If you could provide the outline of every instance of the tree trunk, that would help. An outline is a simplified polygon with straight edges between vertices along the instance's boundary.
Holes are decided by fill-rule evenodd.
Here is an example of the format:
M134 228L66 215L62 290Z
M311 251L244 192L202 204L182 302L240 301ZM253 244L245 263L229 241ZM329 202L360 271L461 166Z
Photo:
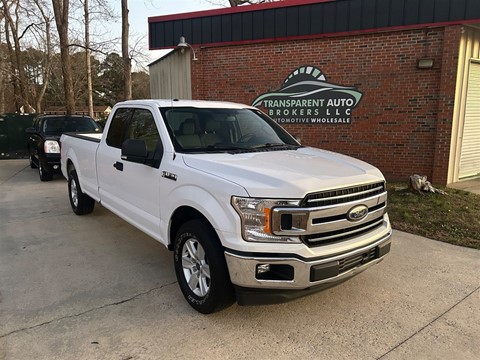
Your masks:
M122 22L122 53L124 68L124 99L129 101L132 97L132 88L131 65L131 60L129 55L128 38L129 37L128 8L127 0L121 0Z
M20 109L19 99L21 98L21 94L19 92L19 80L17 74L16 76L15 58L12 44L11 43L9 25L8 27L6 22L5 27L5 36L8 53L9 59L11 76L11 80L13 88L13 93L15 101L15 108L18 112Z
M2 0L5 19L5 26L7 39L12 65L15 64L18 83L20 103L20 110L28 112L32 112L32 108L29 102L28 90L23 59L18 32L19 4L16 2L15 15L16 22L11 15L6 0ZM9 34L11 34L13 41L14 48L9 38Z
M1 47L0 50L0 90L1 88L0 95L0 114L3 114L5 111L5 91L6 86L4 83L4 58ZM0 48L2 45L2 40L1 23L3 20L3 16L0 12Z
M90 20L89 19L89 11L88 0L84 0L84 5L85 27L85 49L86 59L87 81L87 90L88 106L88 110L89 116L93 118L94 114L93 107L93 92L92 79L91 58L90 41L89 24Z
M57 30L59 35L62 71L66 105L66 112L68 116L75 112L75 102L73 84L72 74L68 42L68 22L69 0L52 0Z
M45 24L45 33L46 37L45 42L46 42L45 47L46 57L45 66L43 72L43 82L41 87L37 95L35 100L36 110L37 113L42 113L42 104L49 82L51 73L52 63L52 55L51 32L50 19L40 4L39 0L34 0L37 7L41 14Z

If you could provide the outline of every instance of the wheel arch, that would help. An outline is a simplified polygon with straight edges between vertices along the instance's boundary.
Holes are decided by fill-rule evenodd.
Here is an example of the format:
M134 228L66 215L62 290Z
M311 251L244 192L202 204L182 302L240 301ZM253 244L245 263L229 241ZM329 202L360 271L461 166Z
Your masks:
M168 236L169 236L168 247L169 250L173 250L174 240L177 233L181 226L185 223L191 220L197 219L202 221L207 226L216 234L218 239L218 234L214 227L208 219L198 210L190 206L181 206L175 210L171 217Z
M69 157L66 163L66 174L68 175L72 170L76 170L76 168L73 162Z
M66 153L61 152L61 166L60 168L65 178L68 179L69 173L72 169L75 169L79 178L82 174L79 174L78 160L76 155L74 151L70 148L69 148Z

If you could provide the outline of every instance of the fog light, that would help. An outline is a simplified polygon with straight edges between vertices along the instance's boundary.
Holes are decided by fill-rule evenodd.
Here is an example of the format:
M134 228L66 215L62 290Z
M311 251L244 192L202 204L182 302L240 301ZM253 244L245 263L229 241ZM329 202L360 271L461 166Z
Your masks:
M256 269L257 275L263 274L270 271L270 264L259 264L261 265L257 265L257 271Z
M59 165L54 165L53 168L54 169L56 170L59 169Z
M294 269L291 265L285 264L259 264L256 268L256 279L264 281L294 281Z

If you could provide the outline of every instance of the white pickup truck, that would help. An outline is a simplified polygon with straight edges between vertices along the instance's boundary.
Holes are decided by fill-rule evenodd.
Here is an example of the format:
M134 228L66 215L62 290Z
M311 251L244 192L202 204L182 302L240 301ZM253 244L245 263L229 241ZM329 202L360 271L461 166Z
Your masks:
M377 168L359 160L331 152L303 146L280 126L256 108L233 103L183 100L136 100L116 104L109 117L103 134L64 134L61 139L61 169L68 182L68 194L73 211L79 215L92 213L96 201L173 251L175 271L181 291L189 304L199 312L210 313L231 304L236 300L240 305L281 302L335 285L381 261L390 250L392 229L386 212L387 198L385 179Z

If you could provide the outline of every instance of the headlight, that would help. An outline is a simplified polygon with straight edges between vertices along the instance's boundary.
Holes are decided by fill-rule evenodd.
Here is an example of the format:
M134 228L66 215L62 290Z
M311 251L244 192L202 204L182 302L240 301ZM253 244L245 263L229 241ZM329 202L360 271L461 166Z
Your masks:
M298 206L300 201L296 200L246 198L233 196L231 201L232 205L240 216L242 227L242 235L245 241L266 242L282 242L299 243L300 241L299 237L285 236L277 236L272 233L272 209L275 207L287 207Z
M60 153L60 146L58 142L54 140L46 140L44 143L44 152L47 153Z

